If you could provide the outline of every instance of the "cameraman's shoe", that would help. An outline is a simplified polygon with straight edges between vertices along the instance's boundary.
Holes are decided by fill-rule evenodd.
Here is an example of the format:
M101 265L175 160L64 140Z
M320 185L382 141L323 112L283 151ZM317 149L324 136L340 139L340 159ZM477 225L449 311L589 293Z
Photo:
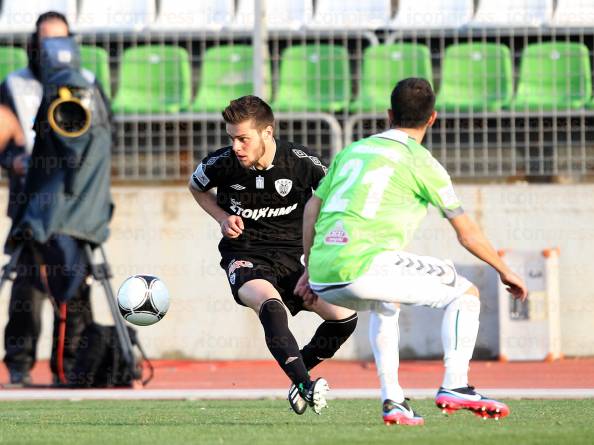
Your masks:
M318 378L316 381L310 382L309 387L306 388L299 384L299 391L304 400L310 405L316 414L321 414L321 410L327 406L326 395L329 390L328 384L326 380L322 378Z
M469 386L453 389L446 389L442 387L438 390L435 401L437 407L441 409L444 414L451 414L460 409L466 409L471 411L476 415L484 419L492 418L496 420L509 415L510 411L508 406L504 403L496 400L487 398L476 392L474 386Z
M288 400L291 407L296 414L301 415L306 411L308 404L306 400L300 394L299 390L295 384L291 384L288 395Z
M57 388L69 388L73 386L68 382L68 379L65 383L61 381L58 375L54 374L52 376L52 387Z
M389 399L386 399L383 403L383 420L385 425L390 425L394 424L401 425L424 425L424 419L411 408L406 399L404 401L399 403Z
M29 371L26 371L12 368L14 369L9 369L10 381L10 386L15 388L22 387L30 386L32 382Z

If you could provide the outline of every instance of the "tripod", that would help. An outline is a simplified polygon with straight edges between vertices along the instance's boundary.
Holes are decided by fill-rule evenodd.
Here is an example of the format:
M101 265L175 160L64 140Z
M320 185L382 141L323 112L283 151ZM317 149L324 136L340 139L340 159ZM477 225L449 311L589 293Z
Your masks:
M133 347L128 330L119 312L110 281L113 276L104 250L101 244L98 248L101 256L96 263L93 250L89 244L85 242L84 250L89 267L89 271L94 280L98 281L103 288L114 323L117 336L124 360L131 374L136 380L140 380L140 376L138 375L136 359L133 352ZM16 248L7 264L3 266L0 281L0 294L6 281L14 281L16 278L18 261L25 244L19 244Z

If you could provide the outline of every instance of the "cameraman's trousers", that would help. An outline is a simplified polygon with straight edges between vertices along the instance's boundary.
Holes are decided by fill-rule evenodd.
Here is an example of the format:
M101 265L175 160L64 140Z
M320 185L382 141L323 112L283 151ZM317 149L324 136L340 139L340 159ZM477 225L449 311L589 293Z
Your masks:
M9 319L5 329L4 343L6 352L4 361L10 372L17 372L26 374L35 365L37 344L41 330L41 319L43 303L47 295L36 288L28 277L18 275L13 285L9 307ZM77 349L82 331L92 322L92 314L90 300L90 287L83 282L74 298L67 302L66 321L66 330L64 343L63 366L66 374L73 368ZM50 365L54 380L57 381L58 370L59 314L54 309L54 320L52 350Z

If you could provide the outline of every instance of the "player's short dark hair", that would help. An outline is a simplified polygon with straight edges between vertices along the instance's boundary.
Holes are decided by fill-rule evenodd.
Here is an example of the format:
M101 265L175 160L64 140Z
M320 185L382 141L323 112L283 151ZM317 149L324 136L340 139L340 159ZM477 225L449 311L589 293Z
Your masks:
M229 124L239 124L249 120L253 120L256 128L261 131L269 126L274 126L274 116L272 110L268 104L257 96L249 95L231 101L222 113L224 121Z
M420 78L407 78L398 82L391 94L391 108L393 112L393 120L392 124L397 127L406 128L420 128L426 124L434 110L435 104L435 94L430 84L427 80Z

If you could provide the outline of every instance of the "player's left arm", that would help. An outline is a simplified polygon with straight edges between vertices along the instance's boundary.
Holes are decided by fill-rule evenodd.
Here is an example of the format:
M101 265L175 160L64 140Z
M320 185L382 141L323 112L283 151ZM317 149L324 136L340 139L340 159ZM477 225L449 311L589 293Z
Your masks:
M418 187L418 194L440 210L443 216L447 218L456 232L460 244L478 258L484 261L496 269L500 276L501 281L508 287L508 291L516 298L524 300L528 294L526 286L522 280L504 263L481 230L468 215L464 213L461 202L457 196L447 171L427 152L422 152L417 159L417 168L415 176Z
M414 177L416 184L416 188L415 193L438 209L444 217L451 219L464 213L462 204L454 190L450 177L445 169L429 152L422 152L416 154Z
M521 278L514 273L505 263L497 253L478 225L466 214L462 214L448 220L457 234L460 244L475 256L495 268L499 274L501 280L507 287L508 292L518 299L525 300L529 294L526 285Z

